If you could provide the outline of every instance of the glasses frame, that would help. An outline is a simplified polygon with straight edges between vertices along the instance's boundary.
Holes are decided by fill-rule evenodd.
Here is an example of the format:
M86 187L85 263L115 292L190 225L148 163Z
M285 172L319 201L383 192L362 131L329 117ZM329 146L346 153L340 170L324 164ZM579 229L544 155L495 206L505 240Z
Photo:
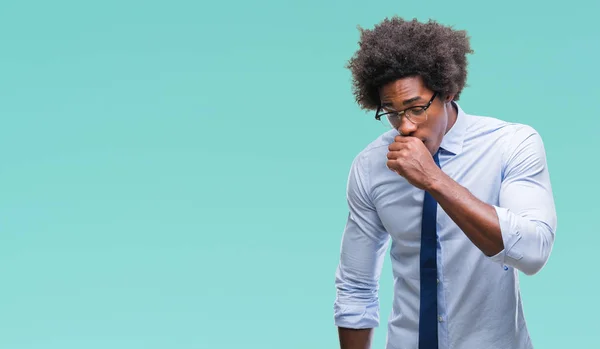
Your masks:
M421 108L425 113L426 118L422 121L418 122L413 121L410 116L406 116L408 120L415 124L419 124L427 121L427 115L426 111L431 105L439 93L435 92L432 96L427 104L414 106L407 108L401 111L394 111L382 113L379 112L383 109L383 106L379 105L376 112L375 119L381 122L381 116L387 116L391 114L395 114L393 119L397 119L400 123L401 117L405 115L409 111L416 108Z

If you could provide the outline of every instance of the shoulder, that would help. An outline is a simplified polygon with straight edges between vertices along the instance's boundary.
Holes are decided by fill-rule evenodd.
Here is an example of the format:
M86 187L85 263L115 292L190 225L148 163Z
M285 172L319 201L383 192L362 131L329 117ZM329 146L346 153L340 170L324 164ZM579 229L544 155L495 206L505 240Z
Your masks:
M493 142L495 146L501 147L505 153L513 152L526 142L530 141L541 142L541 137L538 131L532 126L527 124L507 121L497 117L476 115L469 115L470 122L467 131L467 137L481 138L488 142Z
M546 153L545 155L544 145L540 133L532 126L527 124L507 121L496 117L484 116L470 115L471 122L467 133L468 137L477 138L480 142L484 143L495 150L493 153L501 157L503 172L509 171L513 168L517 168L539 164L544 165Z
M394 137L398 135L397 130L390 130L380 135L364 146L355 156L353 160L353 167L358 166L367 171L371 171L379 162L383 162L385 164L389 145L394 142Z
M475 115L469 115L470 121L468 131L468 133L483 134L495 134L496 137L509 138L524 136L526 137L538 133L532 126L526 124L507 121L498 117Z
M373 172L381 171L381 167L386 169L387 154L389 145L393 142L395 136L398 134L396 130L390 130L380 135L368 143L355 155L351 164L350 175L352 180L361 179L365 185L368 185L372 176L377 174Z

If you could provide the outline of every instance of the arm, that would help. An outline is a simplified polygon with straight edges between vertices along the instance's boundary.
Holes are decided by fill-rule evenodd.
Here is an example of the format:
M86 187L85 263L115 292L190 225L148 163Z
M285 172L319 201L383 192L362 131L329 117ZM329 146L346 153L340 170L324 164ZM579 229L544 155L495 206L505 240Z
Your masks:
M367 349L371 348L371 344L373 329L354 329L338 327L338 332L340 344L340 349Z
M426 188L438 202L443 209L483 253L500 264L510 265L528 275L532 275L540 271L547 261L553 245L556 226L556 215L544 148L541 137L530 127L522 127L513 137L514 142L509 145L504 161L505 165L498 206L486 204L473 196L469 191L442 173Z
M347 188L347 197L349 212L341 243L340 259L336 272L336 285L337 295L334 306L335 323L338 328L340 344L342 349L366 349L370 348L373 329L379 325L379 306L378 293L379 279L389 240L389 236L383 227L368 195L368 171L366 164L366 159L359 155L354 161L350 171Z

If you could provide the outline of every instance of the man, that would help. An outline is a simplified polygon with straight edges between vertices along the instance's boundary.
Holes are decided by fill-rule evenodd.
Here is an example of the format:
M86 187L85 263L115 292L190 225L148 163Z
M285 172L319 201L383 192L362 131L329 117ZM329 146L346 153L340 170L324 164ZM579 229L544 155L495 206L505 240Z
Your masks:
M378 285L386 249L390 247L394 284L393 308L388 324L387 349L531 349L532 345L523 313L518 282L518 271L530 276L539 272L547 262L553 245L556 226L556 215L543 143L538 133L530 126L465 113L457 103L466 81L467 54L472 53L467 34L433 21L422 23L394 17L385 20L370 30L361 30L360 48L349 61L356 100L363 109L374 110L377 119L392 127L357 155L351 166L347 189L349 213L342 240L340 261L336 274L335 320L342 349L370 348L373 328L379 325ZM515 104L513 117L519 110Z

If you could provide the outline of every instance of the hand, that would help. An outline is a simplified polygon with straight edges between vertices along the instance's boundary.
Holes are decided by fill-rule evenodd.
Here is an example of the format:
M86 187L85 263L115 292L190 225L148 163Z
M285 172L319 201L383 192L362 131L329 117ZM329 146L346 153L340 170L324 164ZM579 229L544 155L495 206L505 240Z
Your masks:
M387 167L391 170L397 173L417 188L425 190L438 179L441 173L441 169L436 164L431 154L422 141L416 137L396 136L393 143L388 147L389 151L387 155Z

